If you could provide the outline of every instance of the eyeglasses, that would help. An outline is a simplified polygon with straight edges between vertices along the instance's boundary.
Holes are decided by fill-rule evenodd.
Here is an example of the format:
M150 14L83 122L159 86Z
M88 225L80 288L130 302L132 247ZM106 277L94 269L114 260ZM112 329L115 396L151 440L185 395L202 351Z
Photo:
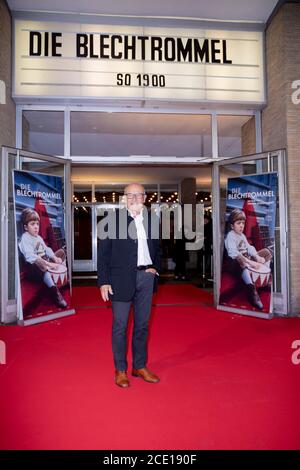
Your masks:
M145 195L145 193L125 193L125 195L129 200L134 199L135 196L136 198L137 199L143 199Z

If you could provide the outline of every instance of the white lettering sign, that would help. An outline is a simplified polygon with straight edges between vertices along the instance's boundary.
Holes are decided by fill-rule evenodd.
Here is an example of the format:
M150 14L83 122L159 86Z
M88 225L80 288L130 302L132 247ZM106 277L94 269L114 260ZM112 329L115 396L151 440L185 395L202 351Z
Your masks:
M161 28L79 24L15 20L15 69L14 98L25 97L39 98L43 97L79 99L84 98L110 98L165 100L178 100L208 102L245 102L259 105L265 101L264 88L263 46L262 32Z

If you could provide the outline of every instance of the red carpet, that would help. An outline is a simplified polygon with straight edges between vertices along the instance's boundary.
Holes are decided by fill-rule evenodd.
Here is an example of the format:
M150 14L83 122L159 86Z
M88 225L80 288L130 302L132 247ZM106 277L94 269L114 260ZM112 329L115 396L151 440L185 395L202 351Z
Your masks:
M159 305L170 304L172 305L177 304L181 304L185 305L203 303L201 302L212 304L213 302L213 294L202 289L200 289L190 284L167 284L159 287L157 292L153 298L153 304Z
M157 292L153 297L153 305L171 305L180 304L187 305L203 303L213 304L213 294L202 289L200 289L190 284L167 284L160 286ZM96 287L93 286L89 287L76 287L73 291L73 307L101 306L104 307L110 305L102 300L100 296L100 290Z
M0 365L1 399L0 407L1 423L0 448L5 449L228 449L300 449L299 420L300 365L293 365L291 361L293 340L300 339L300 319L274 319L269 321L226 313L207 306L166 306L153 308L149 349L149 367L162 378L160 384L149 384L132 377L130 389L119 389L113 382L113 366L110 343L111 325L111 309L79 309L76 315L29 327L1 327L0 338L6 342L8 364ZM162 292L161 298L169 297Z

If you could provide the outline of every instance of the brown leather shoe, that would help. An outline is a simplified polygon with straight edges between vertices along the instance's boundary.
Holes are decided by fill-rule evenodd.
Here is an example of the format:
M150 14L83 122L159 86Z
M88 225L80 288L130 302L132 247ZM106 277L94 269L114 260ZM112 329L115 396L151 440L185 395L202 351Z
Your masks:
M160 381L159 377L157 376L146 368L142 368L140 369L132 369L132 375L135 377L139 377L143 378L146 382L152 383L156 383Z
M126 371L120 371L116 370L115 373L115 383L120 387L124 388L128 388L130 384L130 383L127 376Z

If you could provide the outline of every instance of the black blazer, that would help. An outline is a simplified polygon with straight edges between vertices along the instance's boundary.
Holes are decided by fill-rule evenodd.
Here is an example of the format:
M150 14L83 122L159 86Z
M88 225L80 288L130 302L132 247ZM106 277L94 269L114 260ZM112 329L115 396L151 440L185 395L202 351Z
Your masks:
M131 301L134 295L136 286L138 247L136 229L134 219L131 217L126 208L116 210L116 239L106 238L98 241L98 254L97 258L98 278L98 286L106 284L111 284L114 295L110 296L111 300L120 301ZM159 236L159 220L154 212L149 212L144 209L143 213L145 230L147 235L147 240L149 251L153 266L158 272L160 268L160 259L161 251L159 238L151 238L151 218L152 220L152 227L156 227L156 232ZM126 220L127 218L127 237L120 237L119 226L119 220ZM154 290L156 289L158 276L155 275ZM126 213L121 213L121 211L126 211ZM119 219L120 216L125 219ZM128 232L132 235L128 236Z

